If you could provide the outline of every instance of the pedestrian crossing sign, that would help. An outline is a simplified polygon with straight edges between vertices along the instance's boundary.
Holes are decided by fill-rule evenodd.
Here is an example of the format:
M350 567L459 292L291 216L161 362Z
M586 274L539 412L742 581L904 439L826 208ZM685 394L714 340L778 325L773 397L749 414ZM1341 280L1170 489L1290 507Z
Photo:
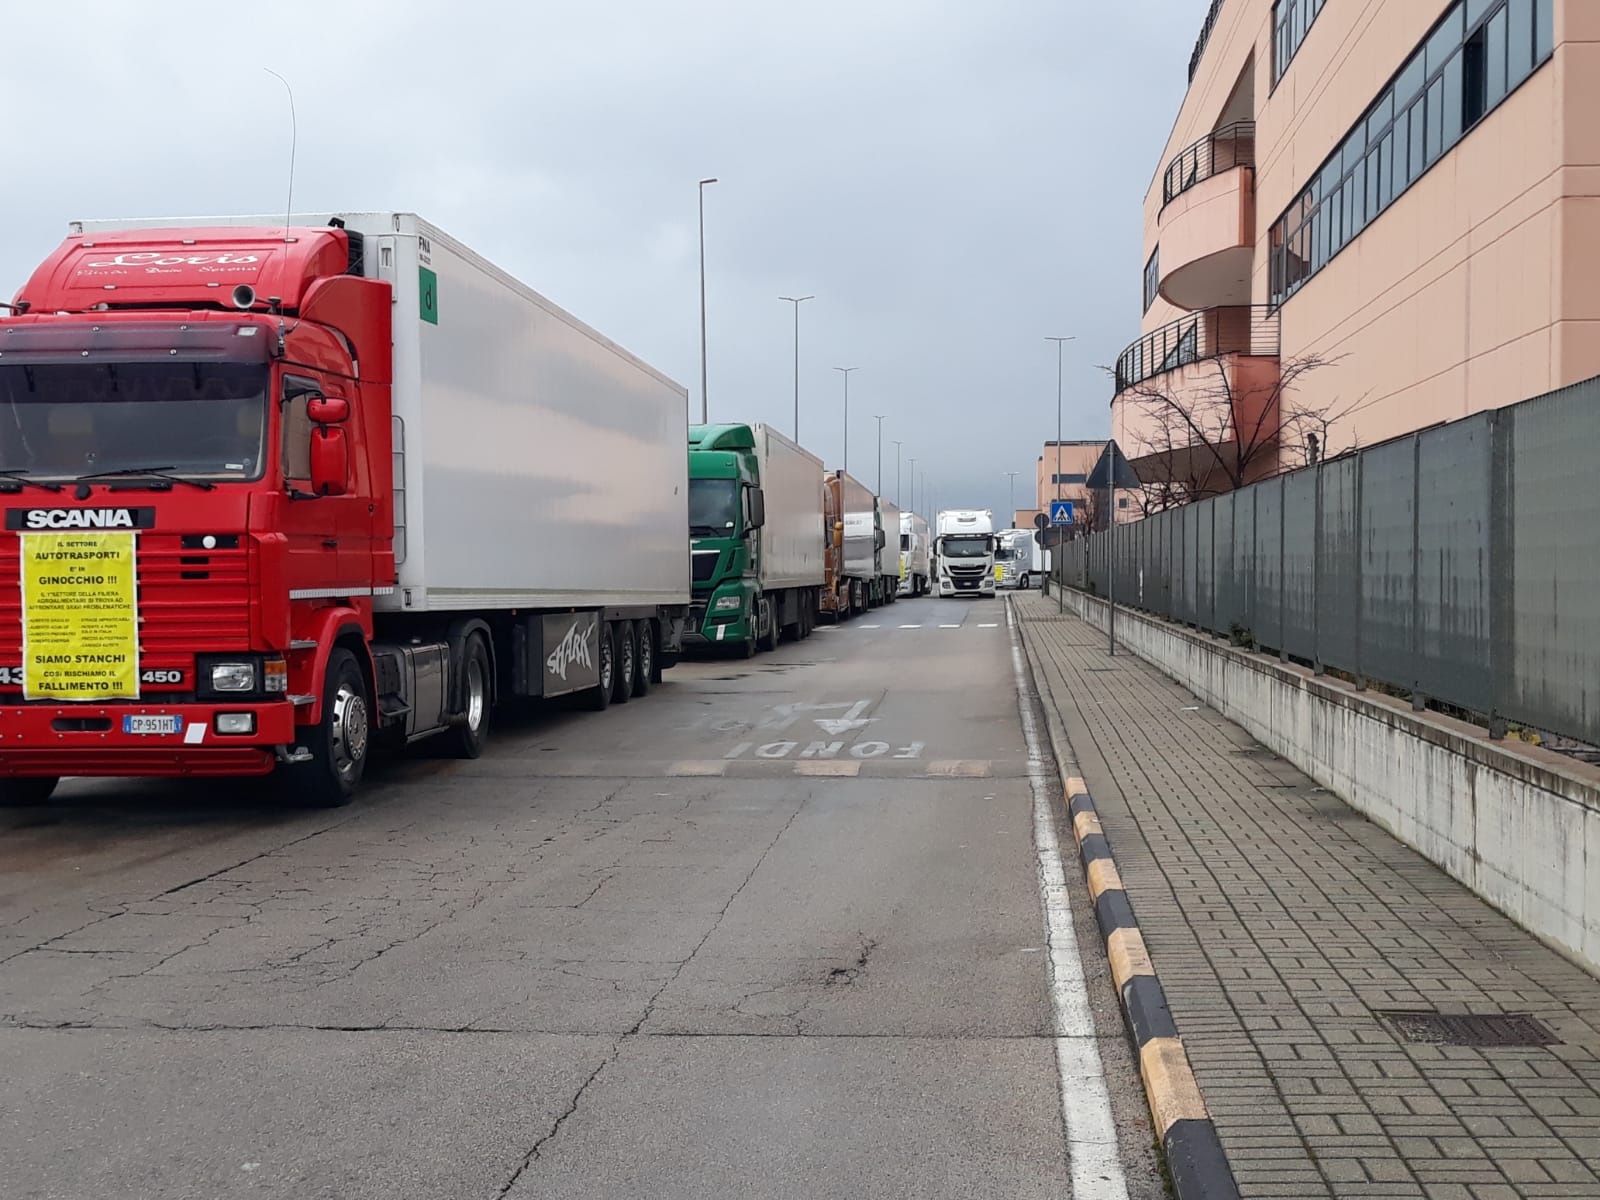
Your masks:
M1061 526L1074 524L1074 513L1073 502L1065 500L1052 501L1050 508L1050 521L1052 525Z

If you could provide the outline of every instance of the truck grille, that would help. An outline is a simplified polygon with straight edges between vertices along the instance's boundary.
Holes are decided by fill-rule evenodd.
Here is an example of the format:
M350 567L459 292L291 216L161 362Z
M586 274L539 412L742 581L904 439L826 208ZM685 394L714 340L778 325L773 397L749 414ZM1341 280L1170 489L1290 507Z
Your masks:
M189 662L196 652L247 650L250 644L250 596L248 551L244 547L206 550L183 549L179 534L140 533L137 565L141 660L143 664ZM21 655L20 540L15 536L0 538L0 666L18 663Z
M692 556L692 581L698 583L708 582L714 578L719 564L721 555L720 551L693 551Z

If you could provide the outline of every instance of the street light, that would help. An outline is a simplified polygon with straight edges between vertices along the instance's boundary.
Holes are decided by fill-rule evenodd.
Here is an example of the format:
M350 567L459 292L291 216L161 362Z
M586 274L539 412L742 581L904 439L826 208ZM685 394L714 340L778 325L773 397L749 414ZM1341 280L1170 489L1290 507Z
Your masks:
M1062 379L1063 346L1066 342L1075 340L1074 336L1057 337L1047 336L1046 340L1055 342L1058 350L1058 377L1057 400L1058 433L1057 437L1056 498L1059 502L1062 497ZM1057 580L1058 596L1058 611L1064 611L1064 598L1061 594L1059 580ZM1055 561L1052 557L1052 570L1055 566Z
M1010 485L1010 516L1013 521L1016 512L1015 505L1015 479L1020 472L1016 471L1009 471L1004 473L1009 477Z
M878 495L882 496L882 434L884 415L873 415L877 423L877 484L876 491Z
M719 181L715 178L700 179L698 186L699 202L700 309L702 377L702 406L701 423L706 424L708 420L707 376L706 295L704 215L704 187Z
M794 304L794 440L799 443L799 431L798 427L799 417L799 336L798 315L800 303L816 298L809 295L800 297L778 297L782 300Z
M911 478L911 511L917 512L917 471L916 466L917 460L914 456L909 458Z
M844 433L842 454L841 471L847 473L848 465L848 427L849 423L848 406L848 382L850 373L859 369L858 367L841 367L835 366L833 369L842 373L844 381Z
M892 440L897 452L896 463L896 496L895 503L897 508L901 507L901 458L903 442L900 440Z

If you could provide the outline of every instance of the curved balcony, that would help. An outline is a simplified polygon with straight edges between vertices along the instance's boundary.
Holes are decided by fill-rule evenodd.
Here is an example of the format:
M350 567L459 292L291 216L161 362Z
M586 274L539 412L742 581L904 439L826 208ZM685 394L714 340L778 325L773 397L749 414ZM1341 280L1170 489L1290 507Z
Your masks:
M1268 306L1245 306L1220 307L1196 312L1146 334L1124 350L1118 359L1115 372L1116 390L1119 394L1159 375L1197 363L1230 355L1277 360L1280 350L1278 311Z
M1178 155L1168 166L1163 183L1165 203L1160 215L1161 295L1177 307L1195 310L1248 304L1250 298L1255 235L1254 123L1242 122L1219 129Z
M1120 430L1137 471L1145 481L1184 478L1195 495L1208 494L1220 486L1207 464L1240 443L1261 447L1277 437L1280 370L1278 314L1266 306L1230 306L1197 312L1149 333L1128 347L1117 360L1113 428Z
M1169 204L1179 195L1214 175L1239 167L1254 167L1255 122L1243 120L1215 130L1205 138L1179 153L1166 168L1163 187L1163 205Z

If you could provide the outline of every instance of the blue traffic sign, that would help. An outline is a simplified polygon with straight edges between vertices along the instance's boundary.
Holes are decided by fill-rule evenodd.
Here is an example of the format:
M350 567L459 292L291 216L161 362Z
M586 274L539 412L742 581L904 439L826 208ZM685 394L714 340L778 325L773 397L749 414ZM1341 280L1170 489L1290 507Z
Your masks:
M1050 508L1050 521L1053 526L1074 525L1074 509L1072 501L1058 500L1052 502Z

